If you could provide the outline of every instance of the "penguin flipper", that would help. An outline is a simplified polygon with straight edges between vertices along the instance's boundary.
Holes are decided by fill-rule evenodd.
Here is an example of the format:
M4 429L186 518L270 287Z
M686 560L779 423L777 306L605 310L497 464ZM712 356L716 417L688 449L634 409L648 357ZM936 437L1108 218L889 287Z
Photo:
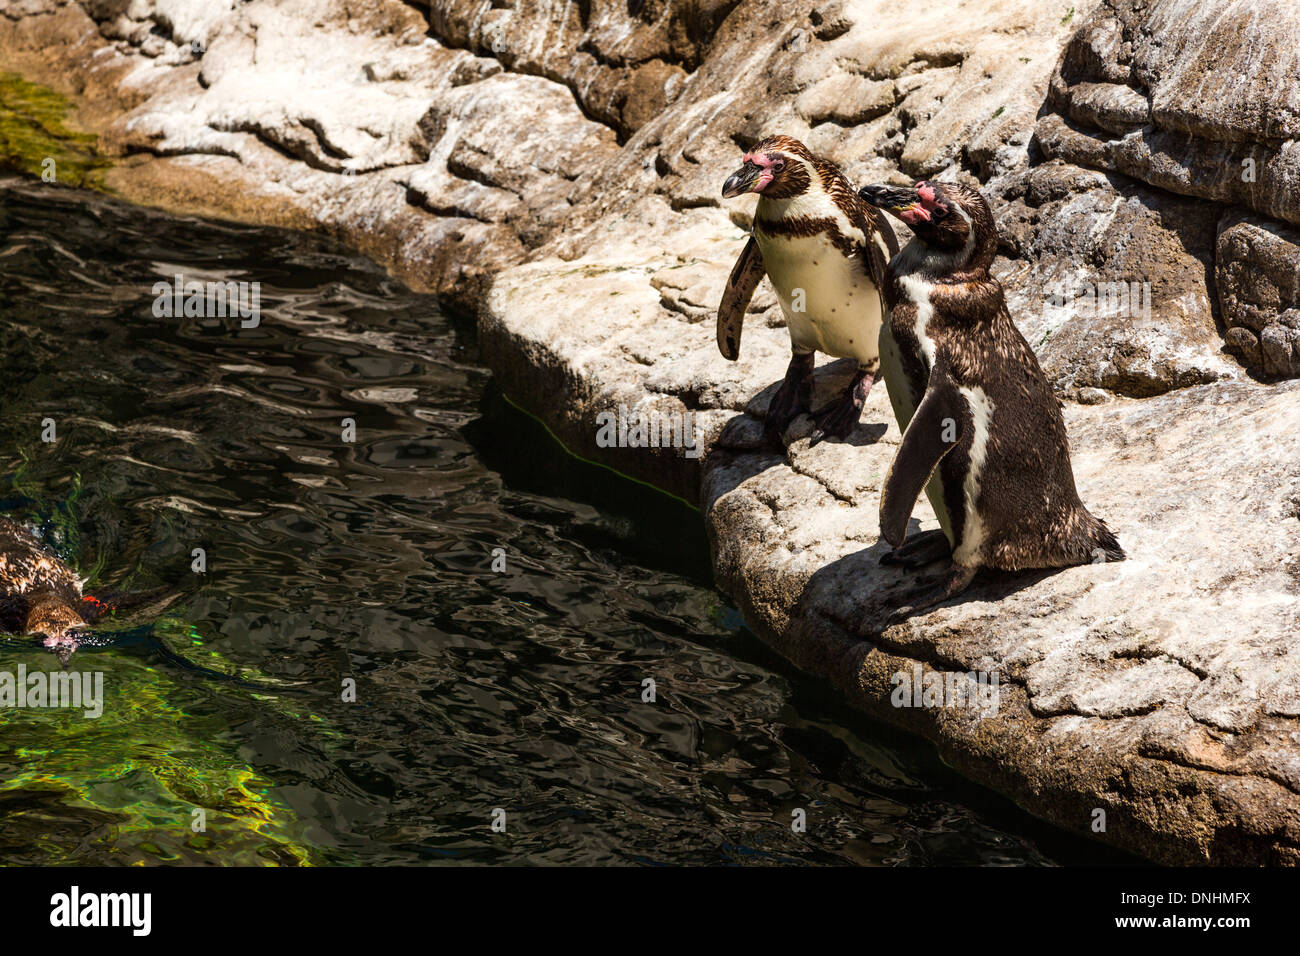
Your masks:
M963 400L951 380L938 369L932 371L926 393L909 424L885 481L880 504L880 533L892 545L897 547L905 540L907 524L917 499L942 459L961 440L964 427Z
M745 312L759 283L766 273L761 251L755 238L751 236L735 264L727 282L717 314L717 341L720 352L728 360L735 361L738 357Z
M867 241L859 246L860 251L869 273L881 296L882 313L887 319L889 312L883 291L887 281L887 270L889 263L899 252L899 244L896 236L883 213L859 199L863 218L862 228Z

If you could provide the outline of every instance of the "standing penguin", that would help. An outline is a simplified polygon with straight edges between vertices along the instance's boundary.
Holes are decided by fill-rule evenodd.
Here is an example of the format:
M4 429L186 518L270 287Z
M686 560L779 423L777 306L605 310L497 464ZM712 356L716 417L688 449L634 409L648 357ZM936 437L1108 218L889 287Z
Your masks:
M879 371L878 337L884 307L880 291L887 263L899 247L887 220L855 194L851 184L833 163L813 156L801 142L786 136L772 136L759 143L743 157L743 166L726 180L721 194L728 199L753 191L759 194L752 235L731 273L717 315L717 341L723 357L737 359L745 311L762 276L769 277L787 321L794 353L784 380L770 406L764 427L769 440L778 445L786 426L801 413L810 412L815 352L856 359L859 368L840 399L815 415L814 443L824 436L847 437L859 421L862 407Z
M997 251L997 232L989 206L980 193L968 187L920 181L910 189L871 185L860 190L861 198L901 219L916 237L890 262L884 287L891 313L881 343L883 372L904 437L885 482L880 508L881 534L895 548L895 559L932 560L950 546L953 564L939 596L900 611L900 615L936 605L965 589L981 566L1009 570L1060 567L1106 560L1122 560L1125 554L1105 523L1088 512L1077 495L1061 408L1032 350L1009 317L1001 285L988 273ZM912 509L922 488L927 490L946 540L930 538L902 547Z

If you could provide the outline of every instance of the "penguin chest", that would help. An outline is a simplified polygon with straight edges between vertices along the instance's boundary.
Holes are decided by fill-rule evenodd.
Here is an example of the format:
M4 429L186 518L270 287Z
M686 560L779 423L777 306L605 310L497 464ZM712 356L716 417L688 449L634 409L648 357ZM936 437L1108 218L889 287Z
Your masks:
M893 411L901 434L905 434L928 384L928 372L932 365L935 347L927 332L926 325L932 313L929 304L928 290L910 290L904 282L904 294L923 291L924 309L912 298L896 307L890 319L883 324L879 336L880 365ZM925 485L926 496L950 545L956 547L956 526L945 496L943 469L937 467ZM900 324L903 341L913 354L911 362L904 362L903 347L891 326ZM912 379L918 365L927 379L916 383Z
M862 365L872 366L877 362L881 312L878 292L859 256L846 257L824 233L804 237L768 236L755 230L767 273L785 315L793 345L800 351L814 350L838 357L854 358Z
M901 349L888 321L882 325L879 335L879 353L881 373L885 381L890 402L901 433L905 432L916 410L915 394L923 394L924 388L916 389L910 379L903 361Z

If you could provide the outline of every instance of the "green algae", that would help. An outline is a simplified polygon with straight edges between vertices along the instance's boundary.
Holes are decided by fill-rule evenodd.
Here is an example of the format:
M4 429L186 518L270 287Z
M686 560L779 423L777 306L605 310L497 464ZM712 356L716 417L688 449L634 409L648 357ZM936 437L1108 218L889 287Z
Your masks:
M103 174L110 164L97 150L97 136L76 131L66 126L66 117L72 106L68 100L51 89L27 81L12 73L0 73L0 168L21 172L52 182L76 187L103 189Z
M35 816L50 833L73 832L76 839L51 838L44 846L12 846L0 838L0 864L52 865L115 862L135 865L161 862L236 865L311 865L315 856L293 811L275 796L275 784L239 757L228 706L200 715L193 705L200 702L192 688L133 657L113 653L73 658L74 670L103 673L102 714L96 719L77 709L0 709L0 802L8 827L31 832L20 823ZM29 672L58 670L57 661L42 650L7 655L11 669L24 664Z

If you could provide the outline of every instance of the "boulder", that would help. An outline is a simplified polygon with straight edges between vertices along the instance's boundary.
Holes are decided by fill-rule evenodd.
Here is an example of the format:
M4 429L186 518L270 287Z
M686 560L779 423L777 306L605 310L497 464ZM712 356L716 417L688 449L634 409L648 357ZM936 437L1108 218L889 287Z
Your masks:
M1270 217L1300 224L1300 110L1295 106L1300 89L1300 8L1285 0L1104 0L1066 46L1051 82L1050 110L1038 123L1038 138L1047 154L1073 163L1120 172L1173 192L1247 207Z
M1070 163L1125 174L1162 190L1211 201L1223 215L1231 205L1258 214L1253 224L1235 224L1217 240L1212 293L1221 308L1226 348L1252 371L1267 376L1297 376L1294 328L1282 319L1286 306L1270 308L1265 302L1276 297L1266 278L1256 285L1247 276L1261 271L1273 276L1290 243L1283 223L1300 224L1300 50L1300 8L1288 0L1104 0L1066 45L1052 80L1046 109L1036 126L1036 140L1044 154Z
M1139 397L1241 376L1236 364L1225 356L1215 317L1215 304L1206 280L1213 272L1218 211L1214 206L1154 189L1127 177L1081 169L1054 159L1007 179L996 216L1006 256L997 263L995 273L1007 289L1010 313L1038 353L1049 379L1060 394L1073 397L1090 388Z
M1216 281L1220 307L1227 330L1225 340L1245 364L1267 376L1300 376L1300 231L1260 217L1237 211L1228 214L1221 222L1217 242Z

